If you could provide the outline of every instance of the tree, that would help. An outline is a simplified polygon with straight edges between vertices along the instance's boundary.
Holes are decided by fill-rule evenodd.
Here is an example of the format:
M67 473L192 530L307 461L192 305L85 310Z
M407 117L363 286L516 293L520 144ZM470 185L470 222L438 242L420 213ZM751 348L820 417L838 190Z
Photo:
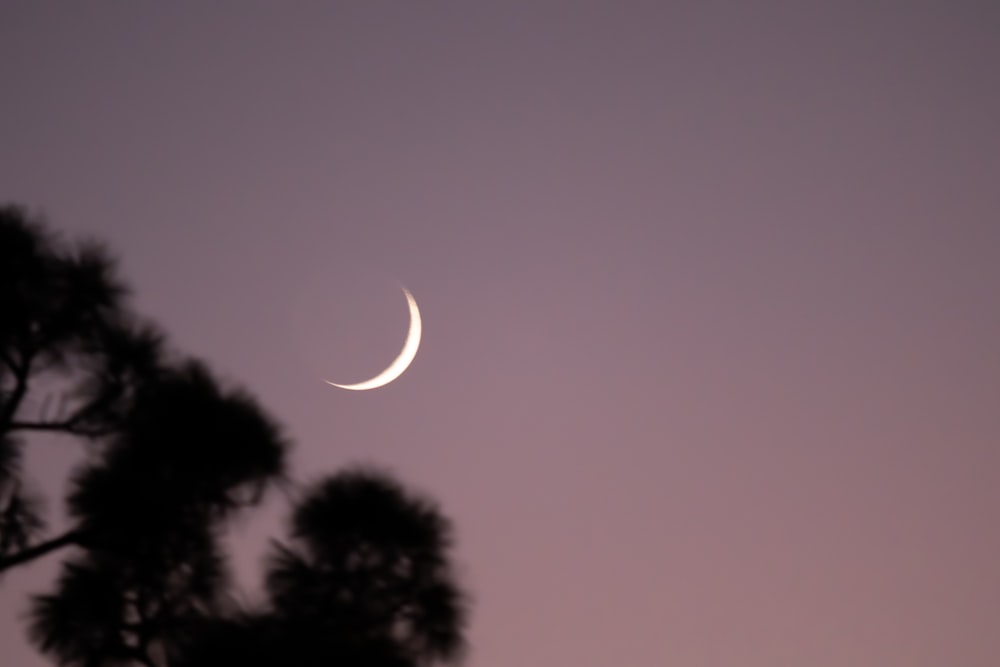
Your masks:
M168 355L163 337L130 312L110 254L97 244L66 245L18 207L0 207L0 572L63 548L69 548L53 592L33 599L29 632L38 646L62 665L84 667L242 665L352 665L372 667L414 667L455 661L462 653L466 602L450 568L451 526L432 501L407 491L391 477L374 469L351 469L332 476L310 488L293 512L290 540L273 544L266 577L267 605L245 610L234 604L220 532L233 514L256 504L271 485L293 486L284 471L288 447L279 427L245 391L221 385L203 363ZM30 433L60 433L90 444L88 457L72 476L67 502L72 526L63 534L45 539L36 500L24 491L21 454ZM74 398L53 414L37 397L40 389L58 385Z
M97 243L67 244L16 206L0 207L0 503L0 573L62 548L72 547L54 594L40 597L34 606L32 632L38 644L65 664L152 663L153 657L194 617L218 609L226 589L225 560L217 538L221 523L237 509L257 503L268 483L283 480L287 445L277 426L244 391L222 388L203 364L168 356L163 337L128 310L125 289L109 253ZM25 492L22 453L30 433L58 433L88 444L88 455L74 476L68 501L71 525L64 533L44 540L38 500ZM48 389L70 398L53 412L40 397Z
M222 391L203 366L189 364L162 374L139 389L120 431L97 461L84 467L73 480L69 506L83 550L66 561L55 593L36 598L33 610L32 635L38 645L67 665L119 664L115 661L155 665L157 656L174 650L193 623L224 610L228 576L218 537L222 523L236 510L256 503L268 481L282 477L285 446L276 427L246 394Z
M357 468L343 471L316 484L297 506L292 517L289 543L273 542L266 577L267 604L263 609L247 610L209 620L195 629L177 657L176 664L186 667L206 667L230 662L255 667L349 665L372 667L412 667L451 662L461 658L466 610L465 594L457 586L447 554L451 546L451 525L432 501L408 491L390 475L375 469Z
M37 498L25 491L22 466L25 435L34 432L59 433L94 442L113 432L121 422L137 385L161 370L163 338L153 327L139 322L127 309L125 285L117 278L115 264L105 249L98 243L65 244L18 206L0 206L0 572L73 543L77 535L69 533L39 542L45 525ZM48 396L39 401L46 389L60 389L60 403L53 412Z

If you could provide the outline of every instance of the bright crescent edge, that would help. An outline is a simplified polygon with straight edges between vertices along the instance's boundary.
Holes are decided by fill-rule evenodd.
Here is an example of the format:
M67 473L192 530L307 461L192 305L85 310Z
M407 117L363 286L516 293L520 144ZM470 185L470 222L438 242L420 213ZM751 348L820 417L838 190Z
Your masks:
M394 361L383 371L369 380L353 384L339 384L324 380L328 384L340 388L355 391L369 390L383 386L398 378L409 366L415 358L420 343L422 332L422 324L419 310L415 300L412 295L405 287L401 287L407 300L410 317L410 324L407 338L401 351Z

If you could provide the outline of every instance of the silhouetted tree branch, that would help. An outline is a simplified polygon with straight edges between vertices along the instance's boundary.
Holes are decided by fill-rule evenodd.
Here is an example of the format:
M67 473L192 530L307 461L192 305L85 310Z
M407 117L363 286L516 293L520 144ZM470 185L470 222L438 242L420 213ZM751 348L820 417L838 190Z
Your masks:
M0 557L0 572L25 563L67 546L80 545L81 533L77 530L70 530L57 537L33 545L16 552Z
M0 408L0 433L10 430L10 425L28 390L28 380L30 364L30 359L22 365L13 365L11 366L15 383L13 390L4 400L3 404Z
M87 429L80 426L81 420L76 418L55 422L13 422L9 424L8 431L12 432L20 430L25 431L51 432L60 433L92 439L100 438L112 435L115 431L112 427Z

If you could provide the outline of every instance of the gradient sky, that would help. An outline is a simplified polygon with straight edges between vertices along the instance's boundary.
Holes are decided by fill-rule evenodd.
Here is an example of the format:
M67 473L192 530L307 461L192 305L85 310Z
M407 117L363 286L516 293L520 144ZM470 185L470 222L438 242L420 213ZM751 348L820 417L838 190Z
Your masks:
M997 667L1000 646L1000 3L989 0L387 2L4 2L0 8L0 198L25 204L71 235L99 235L119 253L139 310L165 326L178 348L209 360L222 375L250 387L295 439L294 470L308 480L356 460L380 463L439 500L456 523L462 578L475 596L469 667L781 667ZM24 639L25 593L49 588L58 558L8 575L0 587L0 637L5 665L44 665ZM410 370L384 389L352 394L321 383L358 381L382 369L400 350L408 315L398 281L410 288L424 313L424 342ZM234 530L235 562L250 596L268 536L280 536L285 507L276 501ZM78 453L71 443L51 440L31 448L36 483L56 493Z

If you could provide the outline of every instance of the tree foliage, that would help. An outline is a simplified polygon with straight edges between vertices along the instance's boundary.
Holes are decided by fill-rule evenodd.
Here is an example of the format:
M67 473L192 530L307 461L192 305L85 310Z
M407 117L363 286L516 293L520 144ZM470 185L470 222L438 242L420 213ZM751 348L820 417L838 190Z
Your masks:
M116 274L115 262L99 243L69 244L63 242L17 206L1 206L0 211L0 572L48 552L46 546L62 546L65 536L50 544L34 543L42 534L44 523L38 499L27 493L22 464L26 435L35 432L59 433L96 441L119 428L131 402L132 394L145 378L155 375L162 366L163 338L153 327L139 322L126 307L127 290Z
M451 526L436 505L375 468L353 468L330 476L309 487L292 513L288 540L273 542L265 570L266 603L251 609L235 604L221 533L233 514L255 505L274 483L294 486L284 473L289 446L279 427L246 391L219 383L205 364L168 354L163 336L128 310L127 293L109 253L98 244L68 245L16 206L0 210L0 572L62 549L66 555L53 590L32 600L29 633L36 645L61 665L81 667L249 665L408 667L454 662L462 656L466 601L450 566ZM58 433L89 444L89 454L72 475L66 500L70 527L60 535L46 536L38 499L25 492L23 453L31 434ZM71 398L52 411L44 389L55 386Z
M208 620L193 632L191 642L183 646L178 664L184 667L207 667L225 661L234 645L241 645L240 664L254 666L300 665L304 667L336 664L378 667L410 667L455 661L462 656L466 599L456 584L447 555L451 545L451 526L432 501L407 491L393 477L374 469L356 467L330 477L311 488L293 512L290 540L273 543L266 574L267 603L263 608Z

